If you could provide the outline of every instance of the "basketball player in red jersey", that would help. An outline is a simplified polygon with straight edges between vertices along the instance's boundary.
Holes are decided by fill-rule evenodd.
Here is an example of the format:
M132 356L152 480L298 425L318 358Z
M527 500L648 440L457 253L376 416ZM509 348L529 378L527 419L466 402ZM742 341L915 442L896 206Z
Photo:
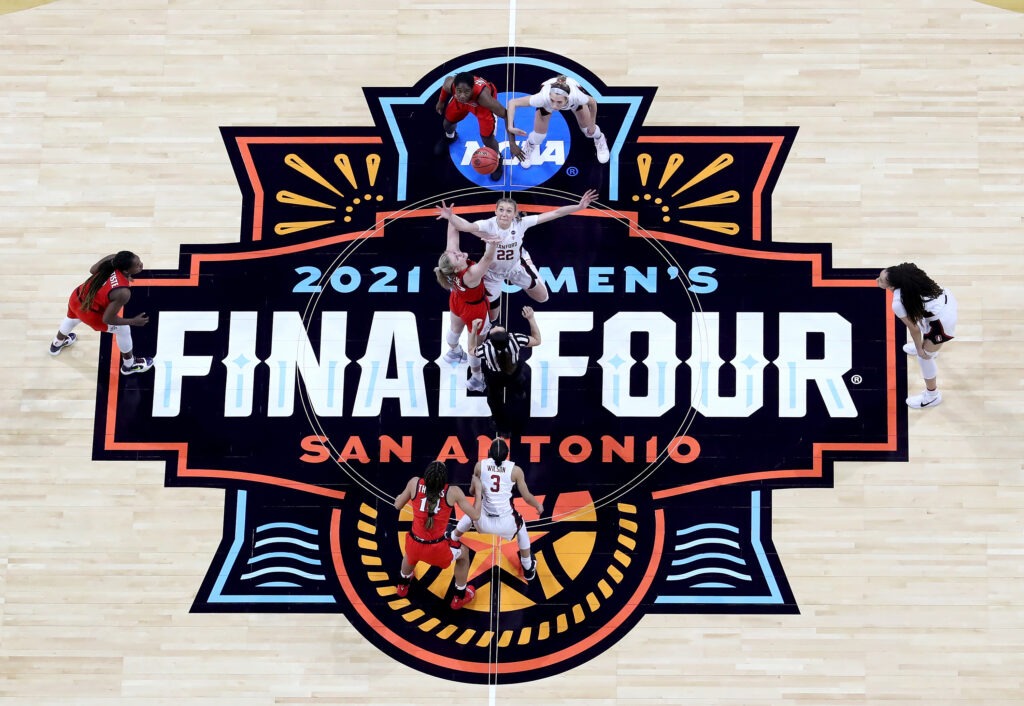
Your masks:
M475 350L489 323L487 294L482 280L493 262L497 251L497 242L488 242L480 262L474 262L460 249L459 232L449 222L447 233L447 249L440 257L434 272L439 284L449 291L450 328L446 335L446 341L450 349L443 357L448 364L456 365L468 359L472 373L466 387L473 391L484 391L485 381L482 373L480 359L473 355L467 355L459 343L462 331L469 325L468 338L468 350Z
M479 511L469 503L463 491L456 486L449 486L447 482L447 470L445 464L435 460L427 468L422 478L414 477L409 480L405 488L395 501L395 508L400 510L411 501L413 512L413 523L405 541L405 553L401 566L401 575L395 591L399 597L407 597L417 562L422 562L441 568L446 568L454 561L455 592L450 606L457 611L474 598L475 589L467 584L470 565L468 551L462 547L461 543L453 542L446 537L447 526L454 507L458 506L464 513L475 521L479 519Z
M506 118L506 110L497 100L497 89L494 84L469 72L462 72L446 79L442 87L436 107L436 111L443 116L443 128L446 135L435 145L435 154L439 156L445 153L451 143L457 139L456 124L472 113L476 116L479 124L479 131L484 145L494 150L499 156L499 162L495 170L490 176L492 181L501 181L503 173L503 162L501 149L495 137L496 117ZM513 139L510 145L514 157L521 151Z
M71 332L78 324L84 322L97 331L110 333L115 336L122 359L120 369L124 375L146 372L153 366L153 358L134 356L130 327L147 325L148 317L144 312L131 318L123 318L118 314L131 298L131 280L144 268L141 259L131 251L121 251L102 259L90 268L91 277L74 291L69 298L67 314L50 346L49 353L54 356L59 355L63 349L74 344L78 336Z

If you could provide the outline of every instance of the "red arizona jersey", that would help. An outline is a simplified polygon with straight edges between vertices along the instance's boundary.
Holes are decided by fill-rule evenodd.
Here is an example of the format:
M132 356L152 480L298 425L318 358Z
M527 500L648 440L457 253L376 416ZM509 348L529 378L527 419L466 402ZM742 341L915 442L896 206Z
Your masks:
M426 528L426 521L428 516L427 499L427 490L421 477L417 483L416 493L411 500L414 517L412 527L412 533L419 539L428 541L443 538L453 509L447 502L447 493L449 486L446 484L441 491L434 510L432 527Z
M122 287L131 287L130 280L126 273L115 270L98 291L91 305L88 309L83 308L83 300L88 290L88 281L76 288L69 299L68 305L69 309L75 316L94 329L102 331L106 331L106 325L103 321L103 315L110 302L110 295L113 290Z

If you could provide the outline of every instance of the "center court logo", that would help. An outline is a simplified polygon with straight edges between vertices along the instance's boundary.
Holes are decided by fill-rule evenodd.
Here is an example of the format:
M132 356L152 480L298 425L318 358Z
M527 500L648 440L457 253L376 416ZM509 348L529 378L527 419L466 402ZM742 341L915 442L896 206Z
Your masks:
M377 648L414 669L458 681L521 682L558 674L607 650L647 613L798 611L771 537L772 495L780 489L831 485L835 460L898 460L906 456L905 369L886 292L874 286L875 270L836 270L826 247L772 242L770 195L796 133L795 128L647 128L641 125L654 89L610 87L565 57L528 49L510 59L503 48L458 57L409 88L366 88L376 128L224 128L223 135L243 196L240 243L232 246L184 246L179 271L153 272L137 283L132 302L154 314L138 345L157 351L154 377L118 376L113 349L101 353L95 457L165 460L167 485L225 488L224 532L192 608L197 611L339 611ZM451 570L424 569L405 599L394 588L410 518L391 506L407 480L439 457L462 488L492 437L485 398L466 392L466 366L446 364L447 293L433 282L432 268L446 240L435 206L443 197L470 221L493 215L497 193L468 185L455 160L434 157L436 88L452 68L503 77L511 61L517 92L527 93L551 75L570 74L595 94L612 156L605 166L573 150L541 186L515 194L524 213L539 213L573 202L585 188L599 188L600 204L530 232L526 245L552 297L535 308L544 341L530 356L529 422L510 447L545 508L543 516L521 505L537 564L537 579L524 581L514 546L467 534L476 598L459 612L449 611ZM528 299L515 292L504 303L514 314Z

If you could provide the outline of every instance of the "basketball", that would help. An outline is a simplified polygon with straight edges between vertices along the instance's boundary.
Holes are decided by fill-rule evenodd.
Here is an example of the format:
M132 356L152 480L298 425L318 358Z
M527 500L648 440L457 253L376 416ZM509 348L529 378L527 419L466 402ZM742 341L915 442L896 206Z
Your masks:
M474 170L480 174L490 174L494 172L499 165L500 157L497 152L490 148L485 146L478 149L474 152L471 158L471 164Z

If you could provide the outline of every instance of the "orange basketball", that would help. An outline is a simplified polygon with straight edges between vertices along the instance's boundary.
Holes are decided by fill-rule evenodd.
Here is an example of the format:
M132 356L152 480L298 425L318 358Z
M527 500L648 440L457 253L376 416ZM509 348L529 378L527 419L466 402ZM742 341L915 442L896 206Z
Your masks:
M474 170L480 174L491 174L496 170L499 164L500 160L498 153L491 148L485 146L478 149L474 152L471 158L471 164Z

